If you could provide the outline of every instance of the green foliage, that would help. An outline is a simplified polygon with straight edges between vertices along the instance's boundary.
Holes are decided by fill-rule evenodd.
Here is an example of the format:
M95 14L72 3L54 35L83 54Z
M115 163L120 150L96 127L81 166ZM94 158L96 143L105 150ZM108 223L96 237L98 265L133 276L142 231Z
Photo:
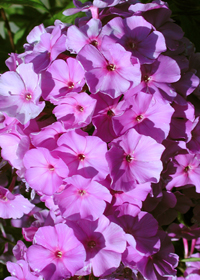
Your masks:
M8 70L5 64L5 60L9 57L8 54L12 52L22 53L24 50L23 46L26 42L26 38L30 31L36 26L42 23L46 26L53 25L55 20L58 19L64 22L69 24L73 24L76 17L84 15L81 13L67 17L63 15L63 11L74 6L72 0L6 0L0 0L0 8L1 12L0 17L0 74ZM14 46L13 48L10 36L11 35ZM6 19L4 18L2 13L5 13Z

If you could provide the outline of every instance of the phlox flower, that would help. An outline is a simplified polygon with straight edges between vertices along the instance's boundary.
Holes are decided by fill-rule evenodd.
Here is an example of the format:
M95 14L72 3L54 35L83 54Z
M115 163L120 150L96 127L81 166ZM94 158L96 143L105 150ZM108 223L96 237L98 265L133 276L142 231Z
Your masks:
M100 20L92 18L84 25L79 28L74 25L70 26L67 31L67 35L66 44L68 50L73 53L77 53L87 44L91 44L96 47L99 48L100 45L102 40L101 30L102 28L102 24Z
M106 34L110 33L111 38L113 37L116 42L121 44L126 50L131 52L133 56L138 58L141 64L148 63L152 63L160 54L162 52L166 51L165 39L162 33L153 30L153 26L148 22L141 16L132 16L124 19L117 17L108 22L108 24L104 27Z
M86 71L85 75L86 81L92 94L100 91L109 95L114 98L119 96L126 91L132 84L135 86L139 84L141 80L140 63L135 59L131 61L131 53L126 51L120 44L107 44L108 39L104 37L104 39L102 43L101 52L97 50L98 49L91 45L84 46L78 54L77 58L81 63Z
M159 102L151 95L141 91L133 96L128 98L127 103L129 104L129 108L125 112L123 115L117 116L113 118L113 122L114 130L117 135L121 135L125 133L129 128L133 127L139 133L147 136L151 136L154 139L159 143L162 143L163 140L166 139L170 129L170 122L174 109L168 104Z
M86 253L83 246L74 235L72 229L65 224L58 224L54 226L47 226L39 228L34 237L34 244L30 246L27 250L27 259L30 266L33 271L41 274L45 274L45 280L54 280L66 278L71 276L75 274L77 270L83 267L84 262Z
M60 136L64 133L66 132L66 130L61 122L57 121L59 122L55 122L50 125L46 126L43 128L38 132L34 132L30 134L31 143L36 147L42 147L46 148L50 151L56 148L57 146L57 141Z
M111 219L113 218L116 223L122 227L126 234L126 239L128 243L128 246L130 246L137 250L141 255L149 256L159 251L160 247L160 240L157 234L158 230L158 223L154 217L150 214L146 212L142 211L135 215L134 210L134 206L128 203L124 203L120 209L120 212L116 211Z
M41 94L41 89L39 85L39 81L40 81L39 77L33 70L32 63L28 64L21 64L17 67L16 72L12 71L8 71L1 75L0 80L0 110L6 114L11 117L15 117L20 123L25 124L30 120L38 116L43 109L46 103L39 101Z
M53 157L50 151L45 148L40 147L38 148L29 150L25 155L23 160L25 168L26 168L25 173L25 178L28 183L30 187L44 194L51 195L60 187L62 183L64 178L68 177L68 168L62 159Z
M25 198L20 194L15 194L17 195L12 194L9 190L0 186L0 217L4 219L8 219L12 218L14 219L21 218L24 214L28 214L34 207L34 205L33 204L29 202L29 200Z
M95 180L101 180L105 179L108 174L109 170L108 169L108 164L105 155L107 151L107 147L106 143L99 138L95 136L85 136L81 135L75 131L71 130L64 134L59 138L57 142L58 146L55 150L56 154L64 160L69 169L69 176L73 175L78 174L86 178L92 178L96 175Z
M175 98L177 94L173 87L172 87L171 83L177 82L180 78L181 77L180 72L180 68L175 60L170 57L161 54L156 60L156 61L151 64L143 64L141 68L142 72L142 81L140 85L138 87L138 91L142 90L148 93L151 93L157 96L155 97L165 102L167 102L167 100L171 101Z
M90 179L87 179L79 175L75 175L66 179L67 185L65 189L60 193L54 195L54 200L61 210L62 216L66 218L71 220L86 219L91 220L95 220L100 217L103 213L106 207L106 202L111 202L112 196L107 188L95 181Z
M56 103L56 100L60 97L65 97L67 93L74 92L80 92L82 88L85 83L84 76L85 71L84 70L80 64L76 59L69 57L66 61L61 59L58 59L54 61L42 75L41 86L43 94L43 98L46 100L51 100L52 103ZM56 99L55 101L53 100Z
M51 32L46 32L49 30L44 30L44 26L40 25L37 30L32 31L28 36L29 41L34 45L30 46L32 50L29 50L24 54L25 58L25 63L28 63L32 62L36 73L40 73L40 72L48 67L50 63L56 59L58 55L66 50L65 44L66 40L66 35L62 34L61 27L60 25L55 26Z
M124 251L126 247L125 234L121 227L114 223L109 221L103 214L97 221L80 220L76 223L72 222L67 222L73 229L76 236L81 242L84 246L86 251L86 260L83 269L81 269L75 274L80 275L87 275L93 272L94 276L98 277L104 275L106 275L112 272L119 266L121 259L121 255Z
M196 189L196 192L200 193L200 184L199 180L200 172L200 161L197 155L195 154L179 154L174 157L174 158L167 171L166 171L169 176L169 181L166 186L166 190L170 190L174 187L183 187L187 185L190 186L195 185Z
M32 273L31 272L30 268L28 264L25 260L20 260L15 263L8 261L6 265L8 270L12 276L10 277L6 277L5 280L37 280L41 280L41 277L39 277L35 275Z
M100 137L103 141L108 142L112 141L113 139L117 137L117 136L113 128L113 120L116 116L121 115L123 114L127 106L126 105L124 100L120 101L119 101L121 97L113 98L106 94L104 94L100 92L96 93L93 98L97 100L97 101L92 121L95 127L94 135Z
M153 139L151 137L138 134L134 129L130 129L129 131L122 136L116 139L110 143L111 149L107 152L106 157L109 167L110 171L110 175L112 179L112 183L111 187L115 190L122 191L128 191L134 188L138 184L148 182L158 182L162 168L162 163L160 159L165 147L158 143Z
M160 230L158 233L159 233L159 237L161 241L161 247L159 251L151 256L147 257L144 257L139 260L136 265L138 269L147 280L163 280L168 279L168 277L176 276L176 272L175 268L178 264L179 256L174 253L174 249L170 239L165 232ZM129 261L130 260L134 257L130 255Z
M53 112L58 120L61 121L66 129L78 128L83 127L90 124L91 122L96 103L96 100L91 97L86 93L84 92L80 92L82 93L68 93L66 97L61 99L58 103L58 105L54 108Z

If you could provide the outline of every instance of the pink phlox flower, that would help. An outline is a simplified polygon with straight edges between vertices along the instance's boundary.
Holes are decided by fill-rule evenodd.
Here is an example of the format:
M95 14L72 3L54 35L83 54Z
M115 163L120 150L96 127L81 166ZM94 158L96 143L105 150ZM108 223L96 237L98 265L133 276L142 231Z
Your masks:
M147 136L151 136L154 139L159 143L162 143L163 140L166 139L170 129L170 123L171 119L174 109L168 104L159 102L151 95L141 91L137 94L134 95L126 100L129 105L128 109L125 111L123 115L117 116L113 118L113 122L114 130L117 135L121 135L125 133L129 129L133 127L139 133Z
M114 201L113 206L122 206L122 208L124 203L128 203L137 207L138 209L137 208L138 213L139 213L142 207L142 203L147 197L151 190L151 185L148 181L147 183L139 184L136 185L135 188L129 191L125 192L115 192L113 196L114 197ZM119 211L119 207L117 208ZM133 213L132 214L133 216Z
M125 234L121 227L114 223L109 221L110 220L103 215L96 221L80 220L75 224L71 222L67 222L73 229L76 236L81 242L84 246L86 251L86 260L83 268L78 271L76 275L88 275L92 271L96 278L103 275L107 275L115 270L119 266L121 259L121 255L124 251L126 247Z
M20 57L21 56L15 53L11 53L10 55L9 53L10 57L5 61L6 66L8 67L10 71L16 71L17 67L24 62L23 61Z
M95 175L95 180L101 180L105 179L109 172L108 165L105 155L107 151L107 147L106 143L99 138L95 136L85 136L79 134L75 131L69 131L61 136L57 141L58 147L55 151L63 160L67 165L69 169L69 176L75 175L77 174L81 175L86 178L93 178Z
M24 214L28 214L34 207L34 205L27 199L22 196L24 195L19 194L15 195L13 194L7 189L0 186L0 217L4 219L8 219L12 218L14 219L21 218Z
M25 155L23 160L25 168L26 168L25 173L25 178L31 188L44 194L51 195L56 192L63 182L63 179L68 176L68 168L61 158L57 158L53 157L51 152L48 149L41 147L29 150Z
M170 57L162 55L160 55L157 59L156 61L151 64L144 64L141 66L142 74L142 81L140 85L138 87L138 91L142 90L143 91L154 94L157 98L162 100L162 102L171 102L175 98L177 94L173 87L172 87L171 83L177 82L180 78L181 77L180 73L180 69L176 61Z
M58 121L58 122L53 123L50 125L43 128L38 132L34 132L30 134L30 138L32 143L35 147L43 147L49 150L49 151L54 150L57 146L57 141L62 134L66 132L66 130L61 122Z
M94 115L92 119L92 121L96 129L93 134L99 137L103 140L103 141L108 142L112 141L113 139L117 137L117 136L113 128L113 121L118 115L122 115L127 107L127 103L123 100L119 101L121 97L113 98L106 94L105 94L98 92L99 93L95 94L93 98L97 100L97 103L95 109Z
M53 62L47 70L47 71L43 72L42 77L41 86L43 93L43 97L45 100L49 100L53 103L55 103L57 99L59 100L60 97L65 97L67 93L74 92L80 92L82 88L85 83L84 76L85 71L84 70L80 64L76 59L69 57L66 61L61 59L58 59ZM56 99L55 101L53 100Z
M162 170L162 163L160 159L165 147L158 143L153 139L151 137L138 134L134 129L130 129L130 130L120 137L116 139L110 144L111 148L106 155L110 171L110 175L112 179L112 183L111 188L118 191L129 191L135 188L136 184L148 182L159 182L160 174Z
M164 36L160 32L153 30L153 26L149 23L141 16L132 16L124 19L117 17L111 20L103 29L106 34L111 36L116 42L121 44L126 50L131 52L133 56L138 58L141 64L148 63L152 63L162 52L166 51L166 48Z
M92 120L92 118L97 101L90 96L86 93L84 92L80 92L82 93L69 93L66 97L61 99L57 106L54 108L53 112L58 120L62 122L65 128L65 129L80 128L90 124Z
M200 161L196 154L192 154L186 153L188 154L179 154L175 156L173 160L171 166L169 163L169 167L167 171L166 169L166 175L167 173L169 177L169 181L166 185L166 190L170 190L174 187L182 187L195 185L196 189L196 192L199 193L200 191L199 174L200 176Z
M27 251L27 256L28 262L32 270L40 274L43 269L47 275L44 279L55 280L72 276L78 271L78 269L82 268L85 260L85 250L83 246L73 234L73 230L65 224L58 224L54 226L46 226L39 228L34 237L34 244L29 247ZM53 266L52 271L47 269L49 266Z
M101 43L103 34L101 34L102 26L101 20L92 18L84 25L79 28L74 25L70 26L67 31L67 36L66 45L68 50L72 53L78 53L86 44L90 44L98 48L100 48Z
M59 54L65 51L66 49L65 45L66 41L66 35L62 34L62 31L60 25L56 25L51 32L52 33L44 32L38 33L36 37L36 41L40 36L39 40L34 43L33 49L24 54L25 63L27 63L32 62L36 73L39 73L47 68L51 62L55 60Z
M199 260L200 256L200 253L198 252L196 253L195 253L189 256L188 262L187 260L186 265L186 269L184 273L184 275L186 278L186 279L190 280L194 280L199 278L200 274L200 261L197 261L193 262L189 260L191 258L198 258ZM193 275L193 279L192 277Z
M16 72L12 71L8 71L1 75L0 80L0 110L6 114L11 117L15 117L20 123L25 124L32 119L38 116L43 109L46 103L39 101L41 94L41 89L39 84L40 80L39 76L33 71L32 63L29 64L21 64L17 67Z
M92 94L100 91L109 95L114 98L118 97L123 93L128 90L131 85L135 86L139 84L141 80L140 64L137 59L131 60L131 53L126 51L120 44L107 44L107 36L104 36L104 39L102 43L101 53L94 46L90 45L92 44L84 46L78 54L77 58L81 63L86 71L85 75L86 81Z
M13 251L13 254L17 260L26 260L26 254L27 248L23 241L19 240L18 240L16 244L13 248L12 253Z
M4 159L9 161L10 164L15 168L22 171L23 172L24 165L23 162L23 158L25 154L29 149L30 145L31 144L30 139L27 135L19 133L17 130L17 126L13 126L13 127L10 126L12 131L10 132L9 128L7 126L4 130L4 132L0 133L0 145L2 149L1 151L1 155Z
M41 277L39 277L35 275L31 272L28 262L24 260L19 260L15 263L8 261L6 265L8 270L11 274L13 276L4 278L6 280L41 280Z
M54 195L54 200L61 210L62 216L68 219L73 220L83 219L94 220L98 219L103 213L106 207L106 202L111 202L112 196L107 188L95 181L90 179L87 179L79 175L75 175L65 180L67 184L66 188L60 193Z

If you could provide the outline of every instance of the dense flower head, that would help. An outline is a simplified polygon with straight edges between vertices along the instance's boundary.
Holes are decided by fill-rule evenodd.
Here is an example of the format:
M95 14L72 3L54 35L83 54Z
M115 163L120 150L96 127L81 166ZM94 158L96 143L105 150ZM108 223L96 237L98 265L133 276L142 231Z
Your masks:
M171 12L165 2L158 0L145 4L135 0L96 0L84 3L74 0L75 8L64 11L65 16L86 11L86 17L76 19L75 24L69 25L58 20L54 25L46 27L42 24L33 28L27 37L24 54L11 54L5 63L10 70L0 75L0 212L3 255L9 256L10 246L17 242L13 250L14 256L4 260L11 275L5 279L49 280L77 279L164 280L175 280L178 258L171 241L179 240L175 250L183 243L185 257L199 256L199 247L200 151L199 106L197 101L199 94L199 71L198 56L187 39L183 37L183 30L170 19ZM184 276L188 280L191 273L199 276L199 264L193 265L187 261ZM22 227L22 240L17 241L10 229L10 223L17 234ZM5 232L9 223L9 233Z

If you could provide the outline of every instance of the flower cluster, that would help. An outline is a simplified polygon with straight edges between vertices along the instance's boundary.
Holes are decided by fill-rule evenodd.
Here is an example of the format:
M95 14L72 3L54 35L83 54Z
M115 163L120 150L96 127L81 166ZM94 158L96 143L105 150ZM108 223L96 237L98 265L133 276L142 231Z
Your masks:
M198 106L199 88L198 68L194 49L185 37L181 28L170 19L171 12L165 2L158 0L145 4L132 0L96 0L84 3L74 0L75 8L64 11L66 16L82 11L87 13L85 17L76 19L76 24L69 26L59 21L53 26L45 27L41 24L31 31L24 46L25 52L21 54L11 54L6 63L9 70L0 76L0 144L1 148L0 199L0 218L11 219L12 227L21 228L26 245L20 240L13 249L14 258L7 260L7 268L11 275L6 280L26 279L31 280L87 279L88 275L104 280L121 279L133 280L140 279L154 280L197 279L200 275L200 264L188 262L184 276L176 276L179 257L175 252L172 241L183 238L186 257L198 251L199 234L200 162L200 111ZM191 222L192 227L188 228L179 222L177 217L193 210ZM188 250L188 240L192 240L190 254ZM2 232L5 240L10 238L6 232Z

